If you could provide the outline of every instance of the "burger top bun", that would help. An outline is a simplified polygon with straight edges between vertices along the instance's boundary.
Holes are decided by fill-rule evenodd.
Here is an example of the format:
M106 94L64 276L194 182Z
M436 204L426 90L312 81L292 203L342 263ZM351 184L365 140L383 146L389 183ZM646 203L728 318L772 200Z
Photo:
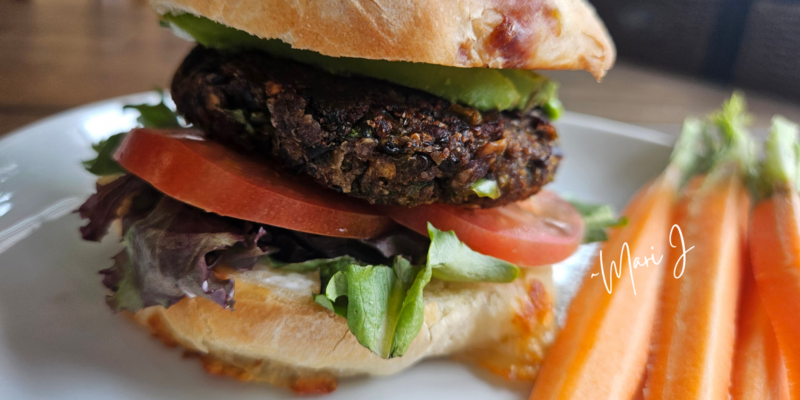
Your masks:
M560 70L564 69L587 70L598 79L602 78L615 61L615 47L603 24L590 4L583 0L338 0L319 1L298 0L150 0L158 14L194 14L263 38L276 38L288 43L295 48L312 50L328 56L419 62L459 67L475 67Z

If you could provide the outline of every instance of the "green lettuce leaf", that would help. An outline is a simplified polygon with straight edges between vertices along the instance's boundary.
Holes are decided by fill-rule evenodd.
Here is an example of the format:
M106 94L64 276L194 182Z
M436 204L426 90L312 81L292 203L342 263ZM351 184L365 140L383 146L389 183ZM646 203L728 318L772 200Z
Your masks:
M431 244L429 249L427 265L432 268L433 277L446 281L469 282L497 282L502 283L514 281L519 273L519 268L511 263L473 251L465 244L459 240L453 231L442 231L435 228L432 224L428 223L428 230L431 240Z
M342 317L346 317L348 304L346 294L346 276L338 274L347 270L350 265L364 265L350 256L346 255L329 259L320 259L286 265L280 268L298 272L311 272L319 268L321 287L321 293L313 295L315 302L333 311Z
M127 172L112 157L124 138L126 133L118 133L98 142L92 146L97 153L97 157L91 160L84 161L83 164L86 170L94 175L101 176L120 174ZM158 90L161 95L161 100L158 104L152 105L145 104L131 105L125 105L122 109L133 109L139 111L140 115L136 120L142 127L164 129L177 128L182 127L177 116L164 102L165 98L163 91Z
M416 266L402 256L396 256L391 266L381 265L364 265L347 256L279 266L302 272L309 272L319 268L321 285L320 294L313 294L315 302L347 319L348 327L361 344L383 358L398 357L404 355L424 324L424 289L433 277L443 280L465 282L511 282L519 275L519 269L510 263L475 252L459 240L454 233L441 231L428 224L431 241L426 265Z
M137 122L144 128L156 128L161 129L180 128L181 126L178 117L164 102L164 96L162 92L162 100L158 104L152 105L147 104L125 105L122 109L133 109L138 111L141 115L137 118Z
M357 264L358 260L348 255L327 259L317 259L301 262L278 265L273 261L272 267L300 273L306 273L318 270L329 271L329 270L336 271L342 270L347 266L351 264Z
M351 264L334 273L323 287L325 293L314 295L315 301L347 319L348 327L361 344L383 358L399 357L405 353L421 328L424 321L423 289L431 278L431 267L415 267L402 257L396 257L393 267Z
M608 204L593 204L585 203L573 200L569 200L570 204L582 215L585 225L585 231L583 243L589 243L605 241L608 239L606 231L609 228L624 227L627 223L627 217L617 217L613 209Z
M97 157L91 160L84 161L83 164L86 170L91 173L98 176L103 176L119 174L123 174L127 172L113 159L113 155L125 136L125 133L118 133L100 141L92 146L97 153Z
M405 354L414 338L417 336L424 322L424 303L423 292L424 288L430 281L432 277L432 271L430 266L420 267L411 266L405 259L399 258L394 267L404 287L408 287L408 289L400 311L398 323L395 330L393 347L391 357L399 357ZM402 264L405 266L398 265L398 263Z
M390 358L393 350L394 332L397 326L405 294L405 289L392 268L384 266L360 266L352 265L344 272L338 272L332 281L334 284L344 281L348 298L347 317L348 326L360 343L383 358ZM346 273L346 280L341 277ZM337 289L336 294L342 295ZM334 285L339 289L339 285Z

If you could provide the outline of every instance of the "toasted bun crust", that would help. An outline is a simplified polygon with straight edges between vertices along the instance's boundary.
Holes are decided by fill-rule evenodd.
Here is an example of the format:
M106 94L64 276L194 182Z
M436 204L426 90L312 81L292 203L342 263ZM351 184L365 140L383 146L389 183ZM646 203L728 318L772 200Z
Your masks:
M198 356L209 372L232 376L242 380L265 381L303 393L330 392L336 388L338 377L358 375L384 375L396 373L426 357L453 355L469 359L510 378L533 379L546 349L552 340L555 326L551 306L549 268L526 269L515 282L508 284L477 284L451 283L434 280L425 289L425 323L405 356L387 360L380 358L359 344L348 328L345 320L313 302L311 294L319 288L318 274L281 273L267 268L257 268L252 271L226 271L235 281L235 310L226 310L204 298L186 298L168 309L158 306L141 310L132 317L169 345L181 345Z
M615 61L615 49L608 33L592 7L584 0L409 0L405 1L365 0L333 0L321 2L302 0L150 0L157 13L192 13L263 38L278 38L299 49L308 49L330 56L420 62L452 66L529 69L585 69L600 79Z

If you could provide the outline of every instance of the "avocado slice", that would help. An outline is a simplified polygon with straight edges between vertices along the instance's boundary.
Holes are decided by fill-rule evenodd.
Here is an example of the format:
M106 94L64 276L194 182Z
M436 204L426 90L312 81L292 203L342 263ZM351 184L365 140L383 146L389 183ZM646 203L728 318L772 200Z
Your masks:
M190 14L165 14L162 21L180 36L191 39L207 47L223 50L256 49L264 51L277 57L289 59L314 66L336 75L359 75L386 81L427 92L452 102L470 106L482 111L521 109L525 110L535 107L542 107L552 117L557 117L558 108L547 107L548 103L559 104L556 97L557 84L529 70L509 70L482 68L462 68L422 63L365 59L346 57L332 57L308 50L293 49L290 45L277 39L262 39L245 32Z

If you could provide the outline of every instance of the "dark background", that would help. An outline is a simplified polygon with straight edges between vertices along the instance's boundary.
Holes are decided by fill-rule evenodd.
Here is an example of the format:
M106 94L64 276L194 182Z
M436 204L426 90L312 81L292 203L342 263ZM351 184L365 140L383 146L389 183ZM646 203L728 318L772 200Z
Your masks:
M684 74L701 77L711 81L771 92L787 98L800 99L800 0L591 0L610 32L617 46L620 60L626 60Z
M738 87L745 88L750 109L756 117L754 131L760 135L767 131L771 117L777 113L800 122L800 0L594 0L594 4L607 25L619 49L620 59L600 84L584 71L544 71L560 83L560 97L569 111L592 115L675 133L686 115L701 116L715 109ZM147 0L0 0L0 135L60 111L116 96L151 90L154 86L168 87L173 73L192 45L160 27Z

